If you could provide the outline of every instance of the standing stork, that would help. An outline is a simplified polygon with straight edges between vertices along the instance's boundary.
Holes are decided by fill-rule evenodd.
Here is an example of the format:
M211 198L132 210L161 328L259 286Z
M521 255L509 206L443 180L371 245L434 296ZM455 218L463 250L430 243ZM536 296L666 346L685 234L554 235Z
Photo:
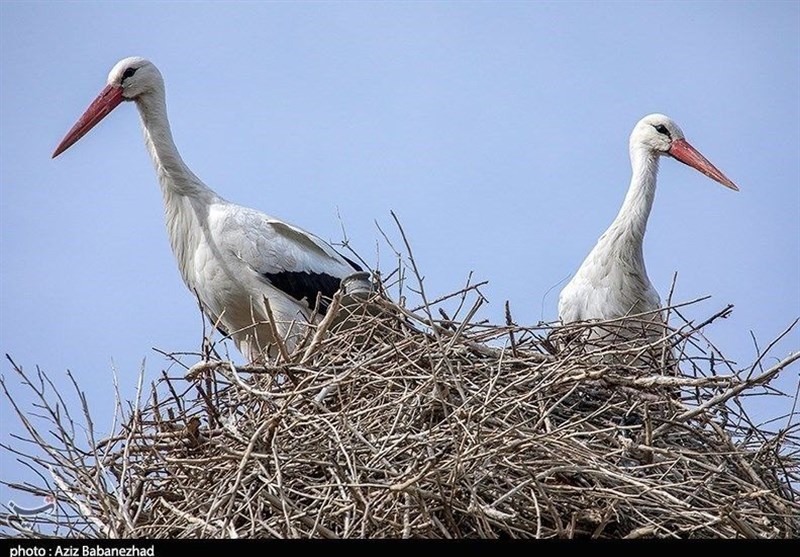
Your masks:
M104 88L54 151L53 159L75 143L123 101L134 101L140 114L146 146L152 159L162 191L168 235L182 277L188 289L196 294L204 311L212 323L232 338L246 360L256 361L275 344L274 331L292 348L296 342L301 324L324 313L328 307L325 298L330 298L342 287L349 292L362 292L371 290L370 275L315 235L258 211L228 202L203 183L184 163L174 143L167 115L164 80L155 65L139 56L120 60L111 70Z
M617 217L599 239L572 279L559 295L559 319L564 323L588 320L610 320L638 314L648 314L641 319L654 321L661 326L650 329L663 335L663 318L660 314L660 297L647 276L643 253L643 240L655 193L660 156L669 156L699 171L728 188L738 191L738 187L684 139L684 134L678 125L669 118L660 114L650 114L636 124L630 138L629 147L633 173L629 189Z

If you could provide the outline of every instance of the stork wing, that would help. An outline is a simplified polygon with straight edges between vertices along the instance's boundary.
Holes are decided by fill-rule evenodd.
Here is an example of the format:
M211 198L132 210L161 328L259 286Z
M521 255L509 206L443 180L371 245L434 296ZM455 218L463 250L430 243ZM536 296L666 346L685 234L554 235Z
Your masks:
M362 270L359 266L345 258L324 241L316 236L301 229L253 210L237 206L227 206L227 214L221 222L225 232L218 237L227 239L228 245L224 248L229 249L263 279L295 300L305 302L310 308L315 306L318 293L327 298L332 297L339 288L343 278ZM328 306L323 302L320 309L324 312Z

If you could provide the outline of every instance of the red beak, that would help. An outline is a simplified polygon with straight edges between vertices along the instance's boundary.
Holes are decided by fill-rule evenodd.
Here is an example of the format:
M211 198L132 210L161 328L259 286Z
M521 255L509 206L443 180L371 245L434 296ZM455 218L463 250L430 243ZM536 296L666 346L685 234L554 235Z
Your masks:
M701 172L712 179L725 186L739 192L739 188L699 152L684 139L679 139L672 142L672 146L667 153L679 161Z
M106 116L124 100L122 87L109 85L104 88L62 140L53 153L52 158L54 158L63 152L75 143Z

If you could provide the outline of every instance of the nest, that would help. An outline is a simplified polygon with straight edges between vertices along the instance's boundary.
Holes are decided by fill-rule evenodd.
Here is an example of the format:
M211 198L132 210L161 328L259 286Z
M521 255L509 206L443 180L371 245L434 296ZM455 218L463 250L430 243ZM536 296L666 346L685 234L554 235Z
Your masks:
M797 353L764 370L763 353L753 365L737 370L703 336L702 328L731 311L728 307L700 324L681 319L681 306L668 308L673 327L655 341L593 344L586 332L615 323L527 327L515 325L507 309L507 323L493 326L474 318L483 300L477 284L442 298L413 308L377 294L366 310L340 308L335 298L329 315L291 355L284 350L267 365L237 367L210 348L188 374L176 364L133 403L118 403L119 424L111 437L96 440L88 409L65 405L42 371L32 375L13 365L38 398L47 426L37 426L20 407L17 411L39 453L22 457L42 471L43 485L12 485L18 490L57 497L57 512L20 522L7 519L16 536L141 537L483 538L796 537L800 534L800 503L797 424L791 419L777 432L751 422L739 401L745 395L770 396L768 382L798 358ZM458 306L453 318L441 308L448 303ZM77 424L88 428L88 442Z

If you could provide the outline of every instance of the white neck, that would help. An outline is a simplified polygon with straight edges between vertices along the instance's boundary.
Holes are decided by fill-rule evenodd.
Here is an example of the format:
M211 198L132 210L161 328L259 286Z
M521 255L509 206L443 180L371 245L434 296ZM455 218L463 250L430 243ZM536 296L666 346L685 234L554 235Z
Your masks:
M617 216L602 238L618 249L628 253L643 261L642 246L648 220L652 207L655 195L659 159L659 155L653 151L640 146L631 146L630 153L632 168L632 176L630 185L624 201Z
M208 207L213 203L223 201L195 175L191 171L183 161L174 143L167 115L165 97L162 91L158 93L150 93L137 97L136 102L142 123L145 143L156 171L161 188L164 204L167 229L171 245L184 281L193 289L192 258L201 235L207 228Z
M168 194L209 199L217 196L195 176L183 161L173 140L166 109L165 98L163 94L143 94L135 100L142 123L145 143L154 165L166 202Z

